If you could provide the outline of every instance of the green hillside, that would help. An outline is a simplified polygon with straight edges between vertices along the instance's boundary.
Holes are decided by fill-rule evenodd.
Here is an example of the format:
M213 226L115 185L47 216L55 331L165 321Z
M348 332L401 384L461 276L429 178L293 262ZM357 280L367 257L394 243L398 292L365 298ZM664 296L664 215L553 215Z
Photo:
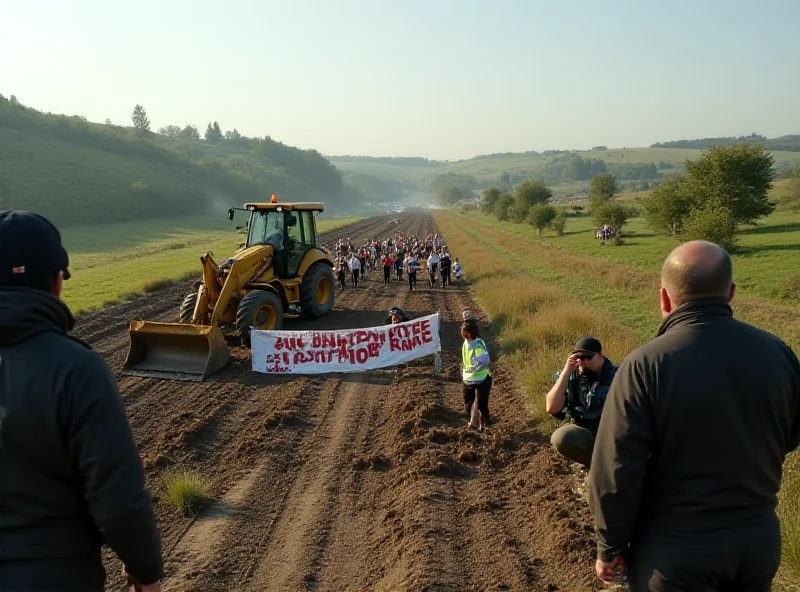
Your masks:
M362 197L357 190L344 184L338 170L316 151L295 149L268 138L235 137L214 142L198 139L181 139L125 127L92 123L81 117L42 113L0 95L0 209L26 209L40 212L63 226L212 213L245 201L265 198L275 192L287 200L317 200L325 203L329 213L343 213L354 208Z

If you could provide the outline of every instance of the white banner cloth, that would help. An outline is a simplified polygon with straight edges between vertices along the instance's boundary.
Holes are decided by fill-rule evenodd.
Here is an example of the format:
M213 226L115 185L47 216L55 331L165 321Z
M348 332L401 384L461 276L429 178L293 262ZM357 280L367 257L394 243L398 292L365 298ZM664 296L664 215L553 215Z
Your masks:
M326 331L267 331L251 330L252 368L255 372L268 373L320 374L327 373L352 373L389 367L440 352L440 315L438 313L403 323L372 328Z

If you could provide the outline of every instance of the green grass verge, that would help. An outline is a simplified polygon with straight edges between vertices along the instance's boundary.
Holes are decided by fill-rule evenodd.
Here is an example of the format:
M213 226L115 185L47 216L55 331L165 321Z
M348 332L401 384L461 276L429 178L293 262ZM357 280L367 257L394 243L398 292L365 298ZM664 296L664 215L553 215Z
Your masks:
M652 335L659 323L657 295L660 263L652 260L653 254L645 248L638 249L632 237L629 243L620 247L602 246L585 231L572 229L573 233L564 237L540 238L535 229L525 224L502 223L493 217L471 212L459 214L452 212L446 215L461 216L461 224L479 241L550 284L559 285L580 301L613 313L618 320L634 328L641 336ZM748 289L749 283L740 278L752 277L754 282L759 274L771 276L769 281L782 274L788 283L800 269L784 255L776 255L778 262L772 262L742 254L734 257L734 269L739 289L734 305L738 317L777 334L795 348L800 348L800 306L796 299L765 298L756 290ZM653 247L662 260L675 245ZM780 253L780 248L766 251ZM776 214L778 221L786 218ZM788 232L793 232L790 221ZM578 224L587 222L578 218ZM779 237L785 233L775 232Z
M800 293L795 292L800 275L800 214L784 211L779 211L768 217L758 227L745 229L739 233L740 249L732 255L739 294L784 302L800 302ZM568 218L566 236L560 238L548 230L540 239L535 229L526 224L501 223L495 218L475 212L470 215L494 228L529 241L534 241L572 253L629 265L657 273L668 253L679 244L678 240L665 237L657 236L647 228L644 220L640 218L632 219L624 229L625 237L623 246L602 245L594 237L594 223L590 217Z
M63 239L70 256L72 278L65 283L63 299L76 314L87 312L141 293L151 291L166 282L201 273L199 257L207 251L212 251L219 262L235 253L244 237L232 230L233 224L224 219L205 217L164 219L64 229ZM360 217L318 221L318 231L322 233L358 221Z

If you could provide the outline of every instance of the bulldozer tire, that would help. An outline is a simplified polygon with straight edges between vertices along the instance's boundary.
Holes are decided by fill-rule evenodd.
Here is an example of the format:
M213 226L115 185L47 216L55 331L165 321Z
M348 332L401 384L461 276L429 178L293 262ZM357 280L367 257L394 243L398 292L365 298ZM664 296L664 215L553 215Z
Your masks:
M333 271L329 266L322 263L316 263L308 269L302 280L300 298L303 313L306 317L317 318L327 315L334 306L335 283Z
M275 293L264 290L254 290L247 293L240 301L237 312L236 327L240 335L243 345L250 348L250 332L253 327L259 330L280 330L283 325L283 308L281 300Z
M186 324L190 324L193 318L193 317L198 295L197 293L189 293L184 299L180 307L180 311L179 315L180 323Z

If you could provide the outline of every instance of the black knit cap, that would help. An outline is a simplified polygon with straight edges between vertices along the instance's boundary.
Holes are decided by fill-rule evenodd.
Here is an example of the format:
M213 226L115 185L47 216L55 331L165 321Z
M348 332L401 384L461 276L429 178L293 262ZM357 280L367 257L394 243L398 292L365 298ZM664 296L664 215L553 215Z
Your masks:
M0 211L0 285L26 287L42 287L47 279L56 277L62 271L66 280L70 278L68 255L62 244L60 233L52 223L42 216L30 212L20 211Z
M593 337L587 336L579 339L571 353L591 354L602 353L602 346L599 340Z

